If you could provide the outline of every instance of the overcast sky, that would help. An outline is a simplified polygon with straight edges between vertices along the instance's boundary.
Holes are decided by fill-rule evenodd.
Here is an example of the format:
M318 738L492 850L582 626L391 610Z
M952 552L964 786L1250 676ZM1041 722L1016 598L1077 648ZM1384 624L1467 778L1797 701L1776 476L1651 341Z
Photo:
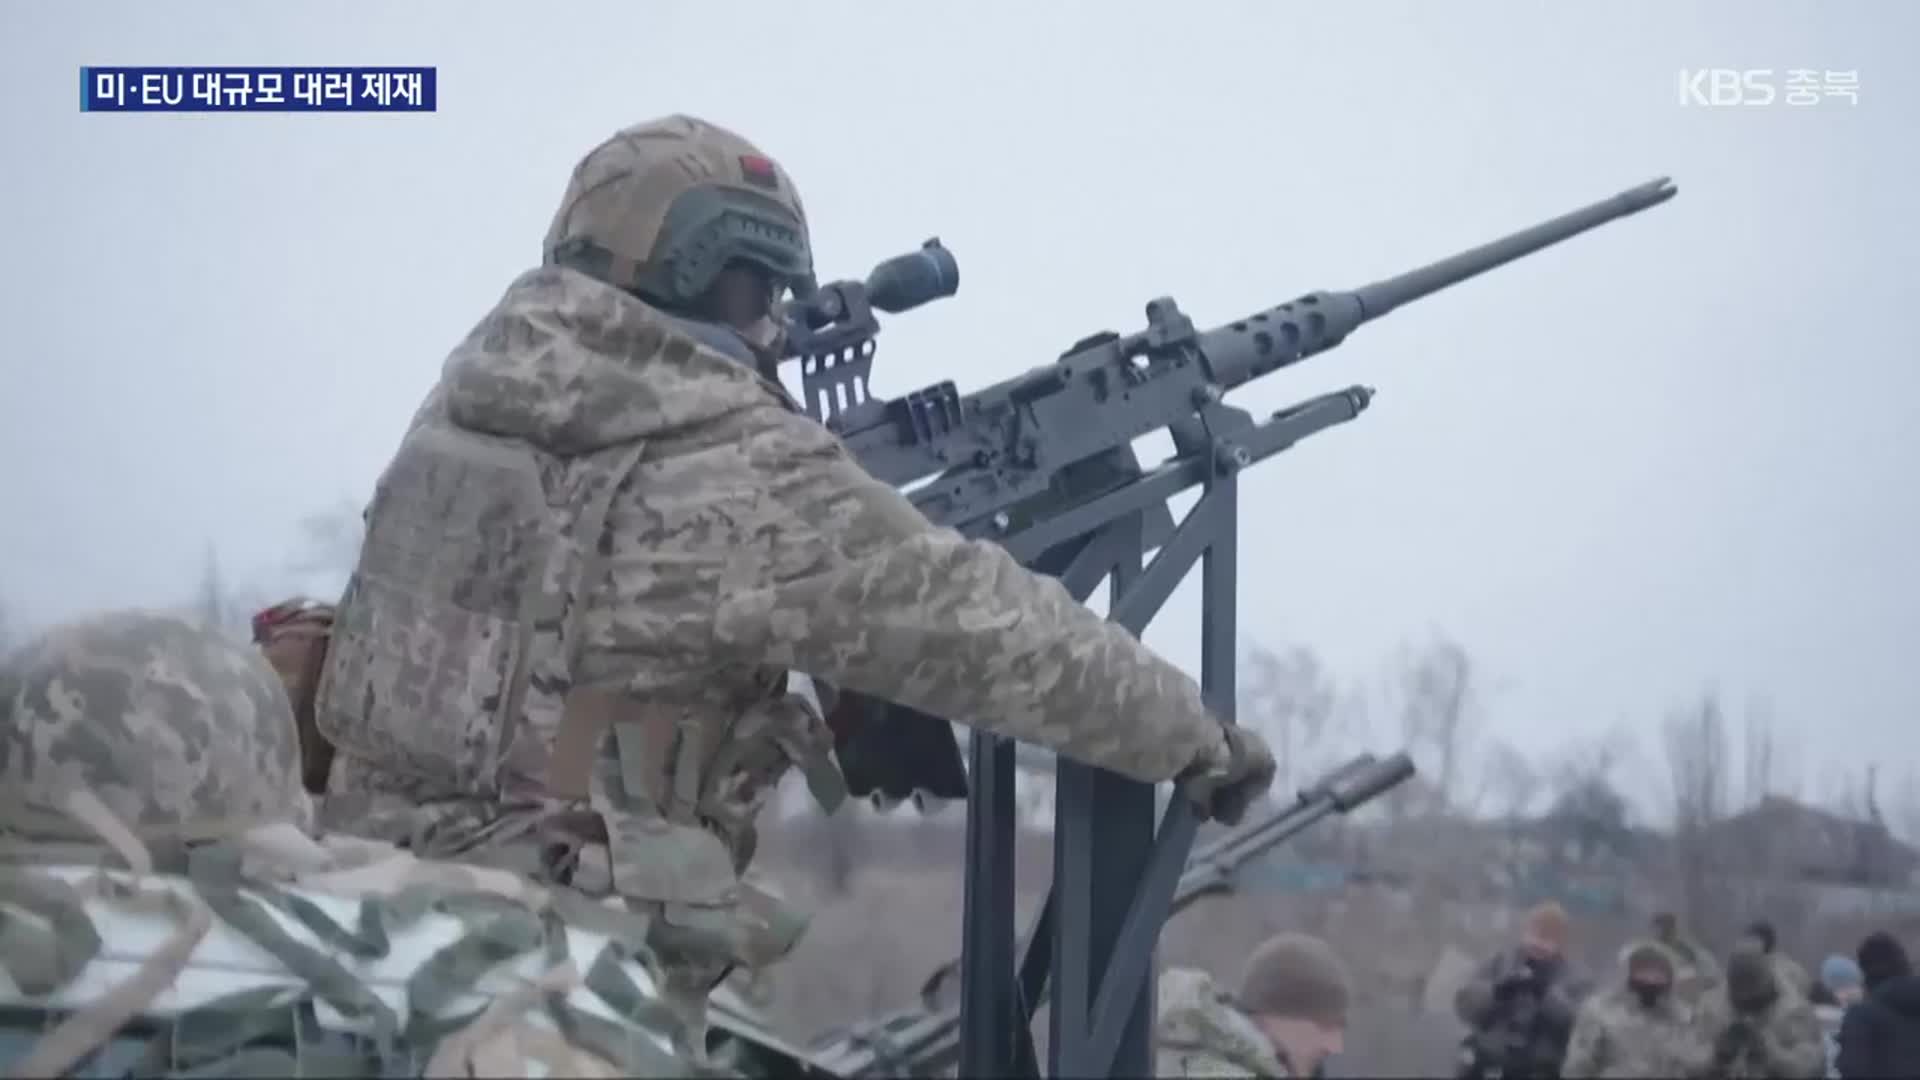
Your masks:
M1240 615L1252 637L1313 646L1346 678L1370 677L1399 644L1438 629L1466 644L1492 681L1486 724L1532 751L1624 723L1651 745L1668 706L1716 685L1735 703L1764 695L1804 752L1805 784L1872 759L1904 772L1919 748L1920 331L1916 331L1915 70L1920 4L1594 3L773 4L769 3L57 4L44 0L1 9L0 317L9 328L0 448L0 596L23 622L185 597L210 540L235 578L277 588L302 514L366 495L447 351L530 264L574 161L617 127L686 110L741 130L788 166L808 201L821 273L845 277L937 233L963 266L959 297L899 320L882 335L876 390L895 395L947 377L975 387L1046 361L1090 331L1138 329L1145 300L1167 293L1208 326L1312 289L1358 286L1662 175L1676 178L1676 201L1394 314L1331 352L1235 395L1258 413L1359 381L1381 390L1367 415L1268 462L1245 477ZM75 97L81 64L438 64L437 115L81 115ZM1857 71L1858 105L1682 108L1682 66ZM1188 587L1147 637L1190 668L1199 659Z

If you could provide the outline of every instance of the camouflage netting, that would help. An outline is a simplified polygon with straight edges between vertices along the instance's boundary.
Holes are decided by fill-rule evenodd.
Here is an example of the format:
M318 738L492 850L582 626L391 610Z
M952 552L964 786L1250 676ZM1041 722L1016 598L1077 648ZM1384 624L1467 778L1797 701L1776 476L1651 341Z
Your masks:
M651 958L643 951L644 919L497 871L424 862L384 846L349 840L328 850L276 827L191 851L182 874L155 873L147 849L99 812L81 811L130 869L46 862L14 848L0 868L0 1073L9 1076L684 1076L725 1074L675 1047L676 1021L657 996Z

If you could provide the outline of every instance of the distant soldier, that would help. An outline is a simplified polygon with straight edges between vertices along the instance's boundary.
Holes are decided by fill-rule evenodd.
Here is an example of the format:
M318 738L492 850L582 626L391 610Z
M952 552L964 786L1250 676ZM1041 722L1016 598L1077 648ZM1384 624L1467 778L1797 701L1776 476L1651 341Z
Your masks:
M1791 957L1777 948L1777 934L1772 924L1765 920L1757 920L1748 926L1741 938L1741 944L1768 957L1773 966L1781 988L1796 993L1804 998L1811 996L1812 980L1805 968Z
M1171 968L1159 978L1155 1074L1162 1077L1300 1077L1318 1075L1329 1057L1343 1051L1351 982L1344 965L1323 941L1305 934L1283 933L1264 942L1249 959L1238 990L1230 995L1218 989L1207 972Z
M1706 1061L1705 1049L1697 1037L1690 1008L1676 994L1677 961L1659 942L1647 941L1630 946L1624 957L1625 981L1589 998L1579 1009L1560 1074L1566 1080L1590 1080L1594 1078L1672 1078L1699 1074Z
M1722 974L1711 952L1680 928L1676 916L1670 912L1659 912L1652 917L1651 924L1654 939L1666 948L1677 964L1675 987L1683 998L1697 998L1719 983Z
M1826 956L1821 966L1819 979L1810 997L1816 1017L1820 1024L1827 1055L1826 1077L1838 1079L1839 1034L1847 1011L1865 995L1862 971L1852 958L1837 954Z
M1569 931L1568 915L1558 903L1545 903L1533 909L1526 918L1518 946L1494 955L1455 995L1455 1011L1469 1030L1461 1045L1460 1077L1556 1077L1572 1031L1576 1009L1587 988L1569 973L1565 952Z
M1866 995L1845 1012L1838 1036L1836 1067L1841 1077L1920 1077L1920 976L1914 973L1906 950L1897 938L1885 931L1876 931L1863 939L1856 953Z
M1826 1053L1819 1024L1806 998L1782 986L1771 958L1756 949L1744 946L1733 953L1727 964L1724 993L1711 998L1703 1018L1712 1050L1709 1074L1717 1078L1765 1080L1817 1080L1825 1073Z

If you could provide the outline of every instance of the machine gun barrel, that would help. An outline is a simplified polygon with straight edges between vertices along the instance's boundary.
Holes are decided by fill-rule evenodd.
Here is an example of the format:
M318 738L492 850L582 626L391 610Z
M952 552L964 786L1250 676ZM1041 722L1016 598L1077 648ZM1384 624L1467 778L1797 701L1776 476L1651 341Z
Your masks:
M1416 774L1413 761L1403 752L1381 759L1364 752L1302 788L1293 802L1274 808L1224 832L1191 854L1169 910L1174 913L1206 894L1229 887L1239 868L1332 814L1351 812ZM891 1075L931 1076L957 1061L959 1016L958 1008L934 1009L930 1000L923 1009L898 1014L818 1045L810 1054L816 1066L842 1078ZM935 971L922 992L923 1000L935 997L939 986L959 968L956 960Z
M938 477L909 496L916 506L935 522L977 534L981 523L1048 490L1062 471L1130 446L1139 437L1180 425L1232 388L1340 344L1355 328L1399 306L1610 222L1669 200L1678 190L1665 177L1427 266L1350 291L1313 293L1215 329L1199 331L1170 298L1155 299L1146 306L1148 326L1132 334L1099 333L1074 344L1059 360L965 395L947 381L887 401L871 400L833 415L829 424L870 474L900 488ZM1341 395L1356 405L1339 419L1350 419L1365 403L1356 393Z
M1258 855L1333 814L1344 814L1371 801L1416 774L1415 765L1404 751L1379 760L1368 753L1346 763L1300 791L1294 804L1225 834L1190 855L1187 871L1176 889L1171 907L1176 912L1205 893L1225 887L1240 868Z
M1354 329L1399 307L1600 226L1663 203L1678 193L1669 178L1658 178L1603 200L1436 262L1347 292L1316 292L1201 335L1200 349L1221 388L1229 389L1339 344Z

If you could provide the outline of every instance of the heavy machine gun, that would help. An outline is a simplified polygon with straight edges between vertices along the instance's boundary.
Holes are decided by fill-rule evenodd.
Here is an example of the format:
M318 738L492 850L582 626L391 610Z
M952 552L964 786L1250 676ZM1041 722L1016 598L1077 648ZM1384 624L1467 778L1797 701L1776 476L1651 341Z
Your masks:
M829 363L802 356L808 404L875 476L900 488L935 523L1002 544L1028 567L1056 577L1079 600L1109 582L1109 618L1140 634L1195 563L1202 564L1201 687L1211 710L1224 719L1234 718L1238 472L1367 409L1374 390L1358 385L1313 398L1259 420L1223 400L1233 388L1341 344L1358 327L1414 300L1672 198L1677 190L1663 178L1419 269L1346 292L1317 292L1211 330L1198 330L1168 297L1147 303L1145 329L1083 338L1056 362L967 395L945 381L885 402L870 397L871 347L835 345ZM966 1075L1021 1075L1035 1072L1029 1028L1041 987L1053 979L1048 1073L1055 1075L1145 1075L1150 1066L1151 954L1198 823L1185 800L1174 799L1157 827L1154 788L1063 760L1058 764L1054 875L1050 895L1016 972L1013 915L1014 745L975 732L965 774L969 806L960 1024L960 1071ZM950 772L958 752L945 720L845 694L835 708L844 760L862 740L916 732L915 749L939 748L921 767ZM1141 467L1133 440L1164 428L1172 435L1174 455L1153 469ZM914 277L931 296L948 280L929 247ZM1195 487L1201 496L1177 524L1166 502ZM925 787L921 777L880 777L872 782ZM886 723L845 722L882 713Z
M1414 765L1405 753L1397 753L1384 759L1363 753L1300 790L1293 803L1269 808L1197 847L1189 857L1170 903L1170 915L1206 896L1231 889L1243 867L1332 814L1346 814L1380 796L1415 774ZM936 1006L940 988L960 963L956 960L935 972L922 990L922 1008L906 1010L817 1043L806 1053L817 1067L841 1078L942 1076L957 1064L960 1044L960 1010Z

